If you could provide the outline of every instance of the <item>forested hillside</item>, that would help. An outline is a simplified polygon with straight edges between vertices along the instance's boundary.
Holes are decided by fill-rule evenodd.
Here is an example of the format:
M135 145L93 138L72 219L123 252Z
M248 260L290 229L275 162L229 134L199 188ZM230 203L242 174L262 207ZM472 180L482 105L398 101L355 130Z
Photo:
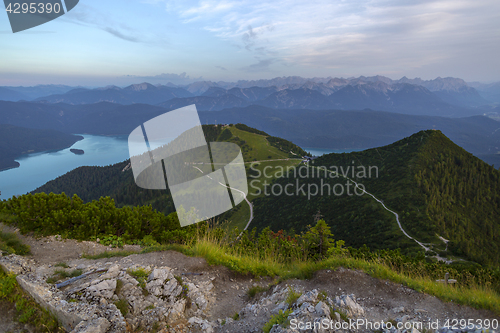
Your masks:
M67 148L84 137L67 134L53 130L28 129L11 125L0 124L0 170L16 167L20 164L13 159L24 154L50 150L57 150Z
M79 167L31 192L34 193L65 193L70 196L76 194L85 202L96 200L103 196L109 196L115 200L118 207L122 207L128 205L132 206L149 204L155 209L168 215L176 210L168 190L146 190L139 187L135 184L128 160L111 166L99 167ZM240 146L245 161L250 161L266 159L273 159L296 158L307 154L303 149L284 139L271 137L266 133L242 124L235 125L226 127L209 125L203 125L204 134L207 142L220 141L232 142ZM298 163L297 160L288 163ZM250 172L248 165L246 170ZM266 167L262 164L261 168Z
M69 195L77 194L84 202L89 202L93 200L98 200L100 197L109 196L114 199L119 207L127 206L148 205L152 205L153 209L168 214L172 213L175 209L169 190L149 190L143 189L137 186L134 181L133 174L130 168L129 160L109 166L101 167L90 167L86 166L75 169L33 191L33 193L65 193ZM222 127L210 126L203 126L203 128L207 142L215 141L224 131ZM222 134L222 140L227 139L227 134Z
M438 131L423 131L387 146L358 152L326 155L296 169L300 156L304 151L288 141L268 136L263 132L239 124L225 127L203 126L207 141L229 141L240 145L246 162L256 161L246 165L249 188L248 198L253 202L255 217L251 225L259 230L269 227L274 231L287 230L292 234L304 231L321 216L331 228L336 238L345 240L347 246L361 247L365 244L374 249L401 248L408 254L423 251L418 244L404 235L395 221L395 216L369 195L356 195L353 180L364 185L367 191L383 201L385 205L399 215L403 229L422 243L431 243L432 250L442 255L460 255L481 263L499 265L498 252L500 248L500 172L460 148ZM118 207L151 204L152 208L169 215L175 210L169 191L143 190L135 184L127 161L107 167L85 167L79 168L39 188L34 192L77 194L86 202L108 195L115 200ZM221 218L246 223L250 212L244 202ZM439 237L450 240L447 245Z
M383 201L386 206L399 214L403 228L412 236L423 242L435 243L434 250L445 254L446 245L437 237L441 236L449 240L448 251L484 263L499 265L500 234L500 172L454 144L439 131L422 131L388 146L345 154L328 154L314 161L309 170L323 166L330 170L348 171L346 176L364 185L367 191ZM409 241L397 227L394 216L386 211L370 197L345 194L341 196L317 196L310 200L303 196L271 196L259 199L256 220L260 227L269 226L274 230L290 227L300 230L312 222L313 214L320 210L336 235L350 245L359 246L363 243L375 248L388 247L397 247ZM320 186L322 181L333 186L337 183L346 184L346 178L311 177L299 180L300 184L316 184ZM283 185L295 182L296 178L291 175L277 181ZM359 171L364 168L373 170L371 176ZM282 208L278 211L272 208L278 206ZM373 167L379 171L377 176Z

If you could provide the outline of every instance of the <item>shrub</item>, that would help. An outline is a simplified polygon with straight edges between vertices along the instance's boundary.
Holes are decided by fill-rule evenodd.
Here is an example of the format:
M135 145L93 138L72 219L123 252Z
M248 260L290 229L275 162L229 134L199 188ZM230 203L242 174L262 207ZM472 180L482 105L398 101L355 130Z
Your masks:
M287 309L284 313L283 310L279 310L279 313L275 315L271 316L270 320L264 325L263 330L265 333L269 333L273 326L277 324L280 325L287 324L284 326L288 326L288 318L289 314L293 311L291 309Z
M30 253L30 247L22 243L19 239L16 234L0 231L0 252L4 253L5 255L12 254L22 255L26 255Z
M247 295L251 298L255 297L255 295L261 292L266 291L270 288L269 287L253 286L247 291Z
M128 303L125 299L121 299L119 300L114 302L115 305L120 311L124 317L128 314L129 309L128 307Z
M289 306L290 306L297 301L297 300L301 295L301 293L296 292L293 287L289 286L288 288L288 292L287 297L285 301L288 305Z

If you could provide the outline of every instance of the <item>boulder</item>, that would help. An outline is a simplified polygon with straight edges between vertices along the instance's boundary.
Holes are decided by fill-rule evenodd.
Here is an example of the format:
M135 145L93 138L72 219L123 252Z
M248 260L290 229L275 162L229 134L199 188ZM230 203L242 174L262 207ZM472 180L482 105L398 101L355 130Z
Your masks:
M110 325L109 321L105 318L100 318L94 319L90 321L83 321L79 323L71 333L106 333L110 326Z
M102 297L107 299L111 299L114 294L116 287L117 283L117 279L112 279L108 280L105 280L91 286L86 290L93 296L96 297Z
M315 303L317 302L318 292L316 289L313 289L313 290L306 293L300 296L297 301L296 303L299 307L302 303L306 302L311 303Z
M328 305L321 301L315 306L315 312L320 316L329 318L330 316L330 310L328 306Z

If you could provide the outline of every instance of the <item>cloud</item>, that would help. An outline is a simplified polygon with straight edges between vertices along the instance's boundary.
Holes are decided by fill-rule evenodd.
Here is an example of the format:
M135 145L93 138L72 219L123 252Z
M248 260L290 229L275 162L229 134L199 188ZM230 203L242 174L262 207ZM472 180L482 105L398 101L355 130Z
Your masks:
M221 70L226 71L227 69L225 67L219 66L214 66L217 68Z
M95 27L123 40L136 43L145 41L136 34L133 29L122 23L116 23L110 15L105 15L97 9L85 4L80 3L77 8L61 18L64 20L71 23L88 26Z
M178 3L176 9L179 16L185 19L186 25L195 22L216 37L255 53L278 58L291 65L321 68L353 68L357 69L369 68L375 71L389 69L403 71L407 68L418 68L446 63L449 59L461 59L464 65L474 61L473 53L488 55L489 63L494 66L496 57L500 52L500 2L496 0L472 1L448 0L362 0L342 1L320 0L305 2L297 0L278 0L270 2L262 0L238 0L230 4L226 1L207 1L203 0L194 5L183 5ZM260 60L256 66L263 69L266 65L266 60Z
M247 32L243 34L242 39L246 49L248 50L252 50L251 49L254 44L254 41L257 37L257 33L253 31L252 26L250 25L248 26L248 30Z
M103 27L102 30L106 31L114 36L122 39L127 41L134 42L140 42L140 40L139 39L134 37L128 36L117 30L113 28L109 27Z
M258 62L245 67L241 68L241 70L249 72L261 72L270 71L270 66L277 61L275 60L277 59L270 58L268 59L258 60Z

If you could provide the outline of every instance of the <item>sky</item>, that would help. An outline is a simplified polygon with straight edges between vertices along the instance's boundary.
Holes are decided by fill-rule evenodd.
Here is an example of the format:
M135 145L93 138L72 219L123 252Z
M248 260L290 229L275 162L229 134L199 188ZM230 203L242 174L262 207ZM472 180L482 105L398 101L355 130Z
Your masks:
M199 80L224 81L263 79L286 76L319 77L349 77L382 75L395 79L403 77L429 79L440 77L458 77L468 81L492 82L500 80L500 0L420 0L324 0L311 1L277 0L270 1L254 0L221 1L215 0L81 0L74 9L58 19L22 32L12 33L6 12L0 14L0 86L11 86L45 84L60 84L90 86L125 85L139 82L186 84Z

